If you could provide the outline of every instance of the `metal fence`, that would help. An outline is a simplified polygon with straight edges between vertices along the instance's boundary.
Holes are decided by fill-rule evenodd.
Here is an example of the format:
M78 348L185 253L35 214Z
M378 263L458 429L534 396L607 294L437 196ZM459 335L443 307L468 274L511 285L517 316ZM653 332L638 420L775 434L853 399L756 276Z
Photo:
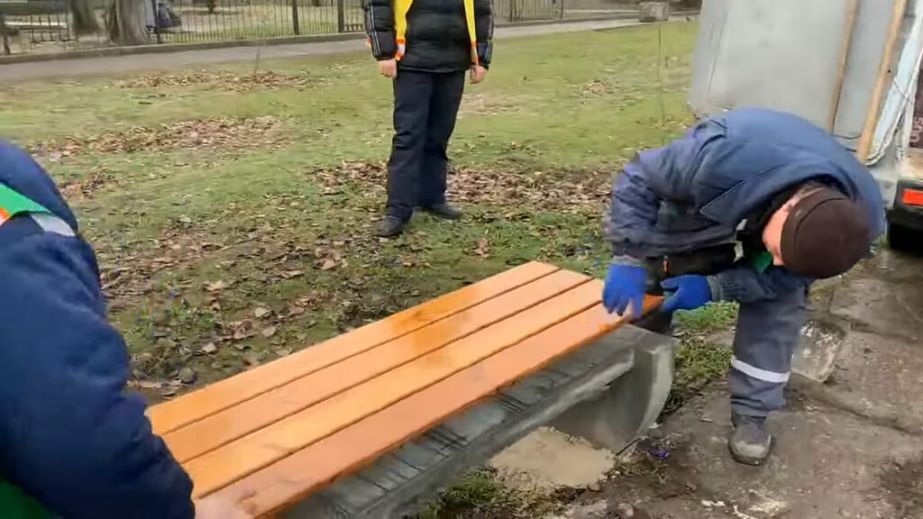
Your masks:
M362 0L138 0L145 3L144 15L147 28L146 41L140 42L149 44L223 42L359 32L363 30ZM0 35L3 45L0 54L55 53L117 45L109 39L106 33L79 37L75 34L69 0L0 0ZM631 16L637 11L633 5L605 0L494 0L494 13L498 24L569 18L610 16L615 15ZM101 26L105 28L107 8L110 0L96 0L95 12Z

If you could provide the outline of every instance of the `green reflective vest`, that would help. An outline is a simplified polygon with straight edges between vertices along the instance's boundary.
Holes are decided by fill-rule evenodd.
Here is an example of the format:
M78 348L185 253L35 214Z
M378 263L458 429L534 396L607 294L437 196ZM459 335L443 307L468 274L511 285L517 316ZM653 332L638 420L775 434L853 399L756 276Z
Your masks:
M39 502L22 492L20 488L4 481L0 481L0 515L5 519L50 519L54 516L47 511Z

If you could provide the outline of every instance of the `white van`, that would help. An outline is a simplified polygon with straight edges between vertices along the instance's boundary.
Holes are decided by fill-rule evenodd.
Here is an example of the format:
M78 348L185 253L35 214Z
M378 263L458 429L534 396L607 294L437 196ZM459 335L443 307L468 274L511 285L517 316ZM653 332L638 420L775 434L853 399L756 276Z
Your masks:
M799 114L833 133L847 147L856 152L877 178L888 212L890 244L896 248L906 248L923 229L923 87L920 83L921 57L923 53L923 0L705 0L700 17L700 27L694 55L690 104L699 116L742 106L762 106Z

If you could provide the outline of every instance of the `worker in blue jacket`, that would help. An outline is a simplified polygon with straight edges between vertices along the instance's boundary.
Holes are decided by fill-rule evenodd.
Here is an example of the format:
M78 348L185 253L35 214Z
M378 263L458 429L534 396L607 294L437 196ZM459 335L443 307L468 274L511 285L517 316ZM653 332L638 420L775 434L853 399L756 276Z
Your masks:
M797 116L770 110L750 108L734 110L698 123L685 136L664 147L639 153L615 180L605 232L615 254L604 285L603 302L610 312L638 311L645 293L667 293L661 309L667 319L672 311L696 309L712 301L736 301L740 305L729 378L733 429L729 442L731 453L738 462L757 465L768 457L773 440L765 425L766 416L783 405L783 389L789 379L793 354L806 316L806 296L812 281L843 274L869 253L872 242L885 230L885 214L879 189L870 172L830 135Z
M46 173L24 152L0 140L0 347L0 516L6 518L29 517L186 519L196 515L191 499L192 483L160 438L153 434L141 399L124 392L129 370L126 346L121 336L106 320L105 300L100 288L98 269L93 251L78 233L78 222Z

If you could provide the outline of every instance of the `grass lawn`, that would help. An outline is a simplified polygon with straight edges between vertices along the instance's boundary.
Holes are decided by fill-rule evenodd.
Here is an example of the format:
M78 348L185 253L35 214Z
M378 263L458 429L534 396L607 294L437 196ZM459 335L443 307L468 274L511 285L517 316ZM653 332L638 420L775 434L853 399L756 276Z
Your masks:
M30 148L53 175L80 216L85 235L96 248L114 323L125 335L133 359L135 386L162 397L183 390L177 379L204 384L280 356L529 260L537 259L597 275L604 271L608 254L598 231L612 175L635 150L663 144L692 120L684 105L695 25L680 23L612 31L571 34L498 42L495 64L485 84L468 89L450 151L456 170L450 180L452 195L468 211L466 220L449 224L418 215L405 237L387 242L369 236L384 202L384 169L390 138L391 85L376 76L373 61L364 53L262 63L256 74L252 63L166 73L93 80L19 84L0 91L0 134ZM695 375L721 369L725 359L708 360L705 367L697 365Z
M494 65L485 84L468 88L450 150L455 170L450 179L450 196L467 210L465 220L448 224L420 214L403 237L389 242L370 236L384 202L385 168L390 139L391 87L376 75L373 61L364 53L262 63L256 71L253 63L104 79L19 84L0 91L0 134L29 148L50 171L77 212L86 238L96 247L113 322L125 335L134 365L132 386L157 400L247 369L534 258L600 276L609 260L599 229L613 174L636 150L662 145L693 120L685 105L695 24L677 23L618 30L558 35L498 42ZM719 306L681 317L677 380L671 409L724 371L729 354L708 344L709 334L731 324L734 308ZM502 493L493 481L477 472L438 500L435 516L529 517L548 504L546 498Z

